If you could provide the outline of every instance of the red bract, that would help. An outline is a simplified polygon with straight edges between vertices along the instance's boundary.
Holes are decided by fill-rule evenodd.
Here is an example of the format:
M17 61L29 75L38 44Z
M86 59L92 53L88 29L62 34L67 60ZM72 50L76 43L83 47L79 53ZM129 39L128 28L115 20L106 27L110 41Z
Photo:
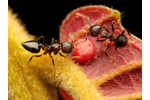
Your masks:
M101 38L99 37L93 37L89 35L87 37L88 41L80 43L75 46L76 50L73 55L74 56L80 56L76 60L82 68L84 73L86 74L88 78L94 81L98 89L106 98L111 99L120 98L118 99L124 98L129 99L139 99L141 98L142 86L142 41L136 37L132 35L131 38L125 31L124 35L127 37L128 41L127 46L120 48L117 50L126 56L124 57L118 54L115 50L115 46L113 42L112 42L110 47L106 50L108 57L105 55L104 50L106 47L110 42L108 39L105 41L101 41L97 42L97 40ZM80 13L84 15L89 17L91 25L98 24L101 26L105 25L112 34L112 28L111 24L114 20L118 23L114 24L114 35L117 37L124 29L120 22L121 22L121 17L120 13L116 10L114 10L104 6L86 6L77 9L68 14L61 26L60 35L60 40L64 41L69 40L69 34L71 33L74 41L79 41L79 39L85 39L85 35L87 31L89 31L90 24L89 26L87 19L80 16L77 16L76 13ZM90 47L86 46L88 42L93 46ZM84 51L82 53L82 51L84 47ZM135 94L134 96L132 95Z
M75 52L71 55L74 56L79 56L73 59L76 60L76 61L82 63L80 62L85 62L91 59L92 59L92 58L95 54L96 50L95 52L95 46L92 42L92 40L91 42L88 38L86 42L82 42L78 44L75 48ZM86 39L78 39L75 43L75 44L81 41L84 41Z

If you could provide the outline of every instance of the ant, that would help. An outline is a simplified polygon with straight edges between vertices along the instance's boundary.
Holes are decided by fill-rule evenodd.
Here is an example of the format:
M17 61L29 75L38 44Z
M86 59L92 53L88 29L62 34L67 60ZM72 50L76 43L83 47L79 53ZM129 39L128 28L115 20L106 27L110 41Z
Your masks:
M63 53L66 53L70 55L68 57L70 58L72 54L75 50L74 49L74 45L72 44L73 42L71 35L70 34L71 40L71 42L66 41L60 42L56 40L53 38L52 39L51 44L49 45L45 43L45 39L44 36L41 36L34 40L28 41L21 43L21 44L24 48L30 52L35 53L39 53L41 49L42 48L45 52L42 54L38 55L34 55L30 58L28 62L29 62L31 61L33 57L39 57L43 55L46 55L48 53L49 55L52 59L52 63L54 67L55 70L53 55L52 57L51 53L53 52L55 56L58 52L60 55L61 56L66 58L66 57L58 51L62 50ZM38 42L40 41L38 40L43 39L43 43Z
M112 34L110 34L110 33L106 26L104 24L103 26L105 30L101 30L102 28L99 24L91 25L89 19L90 18L86 16L79 13L76 13L76 15L86 18L87 18L88 22L90 26L89 31L86 33L85 40L80 42L85 42L87 39L87 35L89 34L93 37L97 37L100 33L100 37L104 38L106 39L100 39L96 41L104 41L108 39L110 42L114 42L115 46L115 51L119 54L125 57L125 55L117 51L117 48L120 47L124 47L127 43L127 38L124 34L124 33L126 30L129 36L130 34L130 38L131 40L131 35L129 31L127 29L123 30L121 34L116 37L115 35L114 37L114 27L113 25L117 22L112 22L111 27L112 25ZM109 44L108 44L106 48L104 50L105 55L108 56L108 53L107 55L106 50L110 47L111 43Z

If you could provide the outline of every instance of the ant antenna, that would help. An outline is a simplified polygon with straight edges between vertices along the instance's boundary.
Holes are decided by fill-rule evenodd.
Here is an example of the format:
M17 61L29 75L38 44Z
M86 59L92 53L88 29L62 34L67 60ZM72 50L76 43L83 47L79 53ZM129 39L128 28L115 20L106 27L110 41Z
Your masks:
M73 43L73 41L71 33L69 35L71 39L71 43Z
M125 15L125 11L124 11L122 12L121 13L121 18L123 18L127 15Z
M53 38L52 37L51 44L51 45L54 44L55 39Z
M131 36L131 34L129 30L125 28L125 29L130 37L131 42L132 41Z
M80 41L76 43L75 42L75 46L79 44L80 43L87 41L87 37L88 33L87 31L85 38L86 37L84 41Z
M73 39L71 33L69 35L71 39L71 43L73 43ZM75 42L75 46L80 43L80 42L76 43ZM71 55L70 54L70 56L71 56Z
M78 13L76 13L76 15L86 18L87 18L89 25L91 26L89 19L90 18L82 14Z
M38 37L34 40L37 41L38 41L42 39L43 41L43 45L47 45L45 41L44 35L43 37L42 35Z

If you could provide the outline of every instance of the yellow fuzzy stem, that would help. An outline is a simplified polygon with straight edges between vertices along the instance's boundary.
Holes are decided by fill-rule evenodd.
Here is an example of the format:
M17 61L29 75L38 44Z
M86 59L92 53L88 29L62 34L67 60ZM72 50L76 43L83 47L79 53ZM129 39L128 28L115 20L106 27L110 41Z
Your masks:
M9 9L8 14L8 95L10 100L58 100L58 96L57 96L55 87L51 85L49 85L45 82L41 81L33 71L27 66L26 66L29 53L25 53L25 52L21 46L20 42L33 38L33 36L27 35L27 32L23 26L20 22L21 21L16 18L17 15L16 14L12 14L12 10ZM24 53L24 54L22 53L23 51Z

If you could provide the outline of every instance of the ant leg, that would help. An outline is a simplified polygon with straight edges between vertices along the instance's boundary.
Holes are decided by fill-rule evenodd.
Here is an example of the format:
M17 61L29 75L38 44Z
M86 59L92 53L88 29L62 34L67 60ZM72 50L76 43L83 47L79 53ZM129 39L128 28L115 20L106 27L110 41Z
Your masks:
M54 65L54 61L53 56L50 55L50 56L52 59L52 63L54 67L56 67ZM54 68L54 69L55 69L55 68Z
M59 52L59 55L65 58L68 58L62 54Z
M124 32L127 31L127 32L130 37L130 41L131 39L131 34L128 29L124 29L126 30L123 30L121 34L124 35Z
M55 68L53 56L52 57L50 53L49 56L51 57L53 66L55 71L55 76L56 74L56 69Z
M108 53L107 55L106 51L110 46L112 44L108 44L108 45L104 50L105 55L108 57Z
M68 58L59 52L59 55L67 59Z
M75 50L71 50L73 51L68 55L68 57L65 56L59 52L59 55L67 59L71 57L71 56Z
M112 24L112 31L114 35L114 26L113 25L117 22L113 21Z
M97 42L100 41L105 41L107 39L101 39L97 40Z
M38 57L42 56L42 54L40 55L34 55L29 59L28 64L32 59L34 57Z
M108 28L104 25L103 26L108 33L109 33L109 32Z
M117 47L115 47L115 51L122 56L125 57L125 55L117 51Z
M69 58L68 58L59 52L59 55L69 60Z
M38 55L34 55L29 59L28 64L32 59L34 57L39 57L43 55L47 54L47 52L42 53L44 54Z
M85 39L86 40L82 41L76 43L75 46L80 43L82 42L86 42L87 40L87 36L89 32L87 32L85 38Z

